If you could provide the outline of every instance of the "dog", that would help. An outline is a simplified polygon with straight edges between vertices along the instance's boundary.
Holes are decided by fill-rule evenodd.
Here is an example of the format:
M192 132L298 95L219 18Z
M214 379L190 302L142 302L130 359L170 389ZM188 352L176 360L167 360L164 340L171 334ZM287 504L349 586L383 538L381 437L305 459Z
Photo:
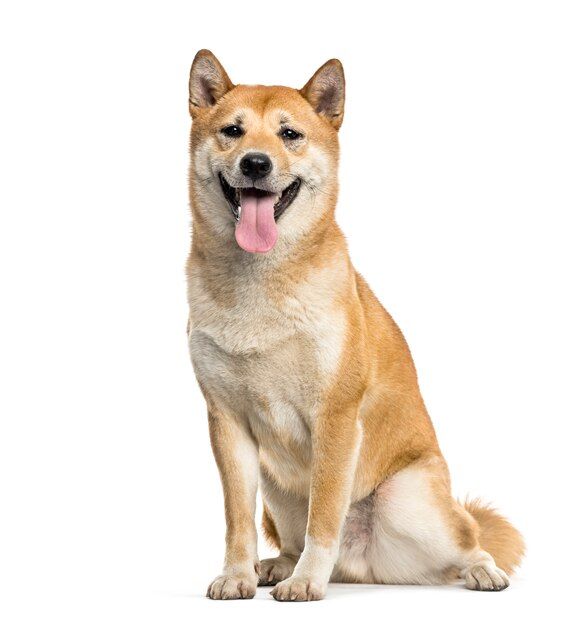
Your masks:
M216 57L209 50L199 50L192 64L189 85L189 108L192 119L191 136L190 198L193 235L187 270L189 308L188 339L193 368L207 404L210 438L225 494L226 552L223 572L210 584L207 594L212 599L252 598L258 585L275 586L271 593L279 602L323 599L329 582L400 584L445 584L462 578L469 590L502 591L525 552L521 534L493 509L476 501L461 504L451 496L449 472L418 387L415 367L403 334L350 262L345 239L334 218L338 189L339 130L344 116L345 82L342 64L334 58L320 67L301 90L276 86L234 85ZM255 518L256 495L259 483L263 502L263 528L268 539L279 551L277 558L258 560Z

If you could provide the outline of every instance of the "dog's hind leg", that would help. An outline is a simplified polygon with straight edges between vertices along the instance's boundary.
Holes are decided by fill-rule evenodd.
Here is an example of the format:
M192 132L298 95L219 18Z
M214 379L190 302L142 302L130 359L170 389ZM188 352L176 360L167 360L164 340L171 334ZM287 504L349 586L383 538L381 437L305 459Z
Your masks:
M260 560L259 585L267 586L274 585L291 576L304 547L305 536L308 512L308 499L299 497L285 492L265 473L261 471L261 489L264 505L263 527L268 540L279 549L279 556L269 559Z
M349 580L349 572L357 571L356 579L362 582L405 584L441 584L463 578L468 589L497 591L509 586L508 576L497 564L490 551L498 546L498 541L511 543L514 556L512 562L506 561L505 567L510 569L517 565L523 548L521 536L504 519L495 517L506 525L497 536L496 547L477 520L451 496L447 467L443 459L436 457L415 463L403 469L380 485L372 496L372 510L362 510L368 520L362 520L350 514L342 536L350 539L342 545L334 579ZM353 538L362 525L367 528L365 541L357 545ZM354 567L354 544L358 559L365 557L366 568Z

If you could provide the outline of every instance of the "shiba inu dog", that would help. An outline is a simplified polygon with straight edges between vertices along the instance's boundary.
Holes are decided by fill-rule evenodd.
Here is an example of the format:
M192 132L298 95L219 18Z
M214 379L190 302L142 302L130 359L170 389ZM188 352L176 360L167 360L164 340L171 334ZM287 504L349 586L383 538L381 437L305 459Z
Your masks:
M504 590L525 548L519 532L491 508L472 502L461 505L451 496L449 474L419 390L413 361L401 332L350 262L345 241L333 216L337 197L338 131L343 120L345 85L342 65L337 59L326 62L300 90L284 87L234 85L213 53L202 49L194 59L190 74L191 152L190 187L193 233L187 272L190 311L188 333L191 356L197 379L207 402L211 442L223 485L227 532L224 571L209 585L208 596L214 599L252 598L258 585L276 585L271 593L279 601L319 600L324 596L329 581L372 583L439 584L462 578L469 590ZM259 483L264 504L263 528L280 553L277 558L258 561L255 519L256 494Z

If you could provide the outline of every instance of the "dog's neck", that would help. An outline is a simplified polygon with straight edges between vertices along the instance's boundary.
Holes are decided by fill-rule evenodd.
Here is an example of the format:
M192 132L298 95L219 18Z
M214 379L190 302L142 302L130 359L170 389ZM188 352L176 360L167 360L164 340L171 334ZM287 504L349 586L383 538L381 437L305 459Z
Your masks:
M231 234L217 233L203 220L195 201L192 201L192 239L190 262L202 267L211 274L227 276L234 279L238 276L247 279L250 275L260 281L280 280L281 273L286 272L305 271L320 264L326 257L340 255L348 256L345 240L334 217L335 198L327 200L327 204L321 212L321 218L298 238L291 240L282 234L274 248L266 254L254 254L244 251L237 245L234 235L234 226Z

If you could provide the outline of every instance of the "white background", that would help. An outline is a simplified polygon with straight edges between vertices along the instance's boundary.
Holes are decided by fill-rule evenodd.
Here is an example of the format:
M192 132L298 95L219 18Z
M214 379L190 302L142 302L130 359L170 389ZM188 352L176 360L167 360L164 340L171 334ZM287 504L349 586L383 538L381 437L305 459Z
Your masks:
M4 624L108 624L305 623L505 623L534 618L569 624L579 580L578 518L579 364L579 215L581 208L581 23L578 2L360 2L105 2L4 2L0 19L1 282L0 607ZM189 237L187 197L187 80L192 57L202 46L214 50L235 82L301 84L329 57L340 57L346 69L348 100L342 138L341 195L337 216L348 237L353 261L400 324L412 348L425 398L451 469L457 496L478 495L493 502L525 533L529 555L510 589L500 594L477 594L458 588L332 586L324 603L278 605L261 589L255 601L213 602L203 597L207 584L221 569L224 528L220 487L209 445L203 403L192 374L186 347L185 263Z

